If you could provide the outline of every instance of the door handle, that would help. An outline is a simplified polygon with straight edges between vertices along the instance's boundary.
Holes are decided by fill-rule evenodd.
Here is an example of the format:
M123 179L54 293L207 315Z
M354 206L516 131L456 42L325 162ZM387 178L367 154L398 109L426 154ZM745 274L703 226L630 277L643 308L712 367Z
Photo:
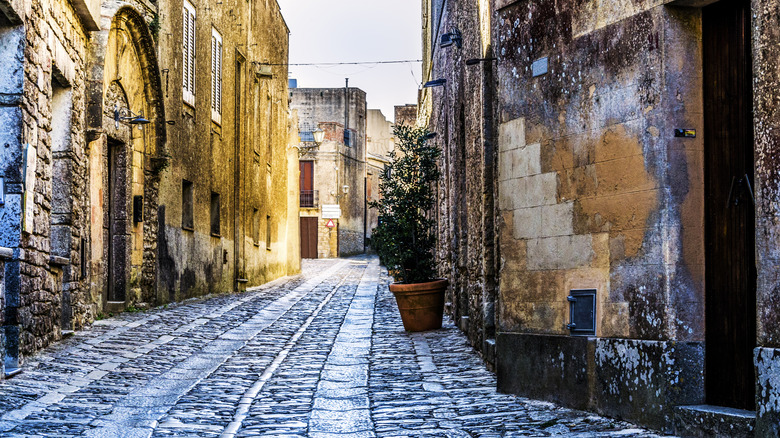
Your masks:
M732 177L732 180L731 185L729 191L728 197L726 201L725 206L726 209L730 208L730 203L733 192L734 185L735 183L736 177Z

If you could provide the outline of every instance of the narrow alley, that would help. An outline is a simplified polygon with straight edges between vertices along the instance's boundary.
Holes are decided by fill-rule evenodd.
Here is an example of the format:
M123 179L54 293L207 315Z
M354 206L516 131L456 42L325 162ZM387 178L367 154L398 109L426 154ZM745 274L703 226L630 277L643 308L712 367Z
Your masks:
M630 424L496 392L496 379L450 321L442 329L419 334L405 333L387 285L390 279L375 257L360 258L305 260L301 275L285 277L242 294L214 296L105 319L30 358L22 373L0 383L0 435L4 437L71 436L106 437L159 437L332 436L355 437L430 436L452 437L547 436L651 436Z

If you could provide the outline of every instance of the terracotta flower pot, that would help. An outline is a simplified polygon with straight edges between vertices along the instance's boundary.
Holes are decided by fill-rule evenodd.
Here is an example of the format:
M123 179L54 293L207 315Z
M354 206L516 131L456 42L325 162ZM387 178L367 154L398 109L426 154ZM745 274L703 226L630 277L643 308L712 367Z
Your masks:
M441 328L442 324L444 301L444 294L449 281L443 279L424 283L404 284L394 283L389 285L390 291L394 294L403 323L404 329L411 332L423 331Z

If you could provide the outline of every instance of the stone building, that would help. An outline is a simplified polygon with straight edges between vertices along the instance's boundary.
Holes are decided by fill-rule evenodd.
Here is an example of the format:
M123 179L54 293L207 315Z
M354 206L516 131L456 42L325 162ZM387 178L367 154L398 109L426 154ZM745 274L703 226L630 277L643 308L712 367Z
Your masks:
M0 204L0 265L3 271L0 298L2 329L0 335L1 377L14 373L23 357L59 338L62 331L91 318L84 304L88 297L84 240L89 232L87 211L83 209L87 187L86 165L88 152L85 120L89 49L93 31L98 29L101 14L99 2L91 0L45 0L37 2L2 0L0 5L0 105Z
M367 221L366 188L366 145L367 113L365 92L358 88L290 88L290 107L298 113L300 141L300 218L301 254L303 258L333 257L352 255L364 252ZM313 132L318 129L324 131L324 140L319 146L314 143Z
M297 197L291 187L297 187L297 153L287 147L290 132L287 84L288 30L276 1L234 2L215 2L199 0L175 0L161 3L161 24L159 40L160 66L168 88L165 92L166 108L172 108L169 117L167 163L161 179L158 223L159 274L156 301L163 302L227 290L241 290L299 270ZM188 34L191 45L182 44Z
M288 153L289 130L286 79L286 64L288 31L275 2L237 4L225 14L211 9L228 6L174 2L72 0L32 2L0 0L0 122L6 128L0 134L0 260L3 270L0 291L2 331L0 349L6 374L17 368L24 357L105 314L131 306L140 308L207 293L237 290L298 270L297 235L297 207L287 185L297 177L297 155ZM190 206L191 216L182 213L184 204Z
M366 187L366 202L378 201L380 197L379 187L380 177L385 171L385 166L391 162L390 154L394 149L393 123L387 120L379 109L369 109L367 118ZM367 213L366 237L370 243L372 231L378 224L378 210L369 206Z
M777 93L780 73L777 1L668 1L548 2L533 0L458 1L432 0L423 2L425 81L443 79L421 93L421 120L431 126L444 149L439 216L441 271L451 279L450 309L472 341L497 369L499 389L631 420L664 430L695 434L699 418L716 418L709 433L728 434L754 426L757 437L779 435L778 381L780 377L779 302L774 296L778 275L778 151L780 140ZM708 413L686 406L706 404L717 406Z
M394 107L394 125L402 125L415 126L417 122L417 104L407 104L405 105L398 105Z

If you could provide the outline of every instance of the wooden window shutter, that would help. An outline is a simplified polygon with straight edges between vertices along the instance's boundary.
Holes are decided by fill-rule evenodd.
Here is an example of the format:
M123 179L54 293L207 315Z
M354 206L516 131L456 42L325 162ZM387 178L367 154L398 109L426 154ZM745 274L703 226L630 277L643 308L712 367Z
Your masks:
M223 53L222 37L216 29L212 29L212 47L211 60L212 68L211 72L212 98L211 106L212 120L221 124L222 94L222 63Z
M183 4L183 72L182 78L183 100L190 105L194 105L195 73L195 10L191 3L186 0Z

